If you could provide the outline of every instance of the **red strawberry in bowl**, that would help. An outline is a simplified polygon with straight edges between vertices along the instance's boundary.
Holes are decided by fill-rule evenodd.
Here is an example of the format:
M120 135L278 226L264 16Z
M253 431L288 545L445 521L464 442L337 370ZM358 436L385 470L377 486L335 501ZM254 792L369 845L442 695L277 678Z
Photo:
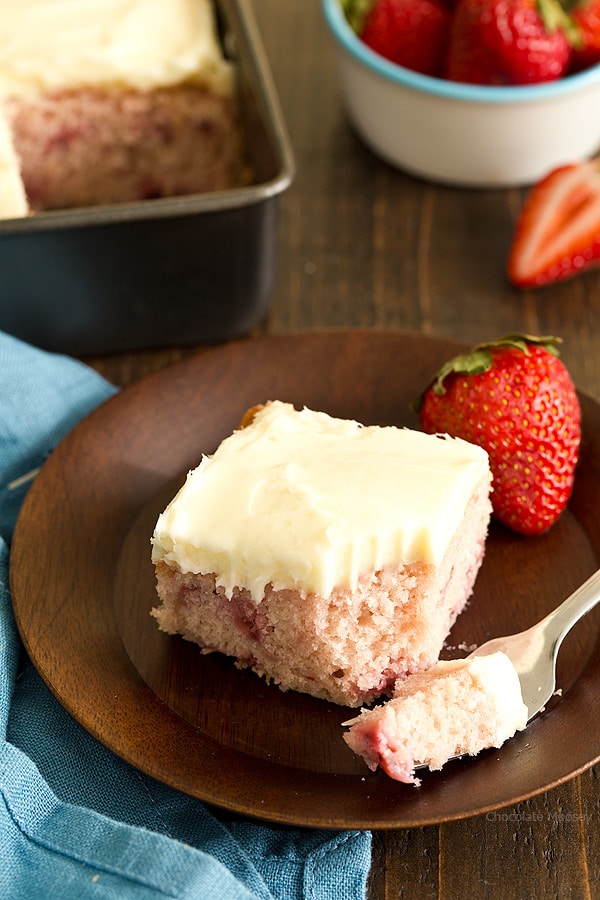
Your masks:
M573 25L558 0L462 0L458 1L451 28L446 77L456 81L493 85L527 84L544 82L557 79L566 73L571 59Z
M584 70L600 62L600 0L577 0L568 6L576 31L576 35L570 68L572 72Z
M429 433L443 433L462 438L485 448L488 452L493 479L492 505L496 518L514 531L527 535L541 534L557 521L570 497L579 453L581 412L575 388L566 367L558 358L558 338L509 335L496 342L482 344L448 362L441 368L416 405L423 430Z
M446 52L451 15L443 0L366 0L345 0L344 7L346 15L361 39L372 50L387 59L408 69L432 76L442 76L445 64Z

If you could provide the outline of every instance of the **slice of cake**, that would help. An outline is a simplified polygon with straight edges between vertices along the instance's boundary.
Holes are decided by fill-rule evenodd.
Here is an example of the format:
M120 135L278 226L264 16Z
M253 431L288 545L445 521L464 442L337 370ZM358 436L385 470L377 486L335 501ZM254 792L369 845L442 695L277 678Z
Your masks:
M217 32L215 13L211 0L104 0L100 2L67 4L53 0L23 0L17 3L0 0L0 110L12 139L30 212L198 193L231 188L247 181L235 94L233 65L224 58Z
M368 426L277 401L260 408L248 426L234 432L190 474L179 492L159 518L152 539L160 606L153 611L161 629L196 642L206 651L222 651L279 685L349 706L360 705L389 691L398 677L430 667L437 659L446 635L470 595L483 556L490 511L490 474L486 452L459 439L434 436L403 428Z
M484 656L476 656L460 660L440 661L427 671L410 676L397 684L393 699L378 707L361 711L360 715L344 724L350 727L344 738L353 751L361 756L373 771L379 766L392 778L402 782L418 785L420 781L415 775L415 766L424 765L433 770L438 770L452 757L464 754L475 755L486 748L499 747L527 724L528 711L522 699L520 683L514 665L504 653L499 652Z

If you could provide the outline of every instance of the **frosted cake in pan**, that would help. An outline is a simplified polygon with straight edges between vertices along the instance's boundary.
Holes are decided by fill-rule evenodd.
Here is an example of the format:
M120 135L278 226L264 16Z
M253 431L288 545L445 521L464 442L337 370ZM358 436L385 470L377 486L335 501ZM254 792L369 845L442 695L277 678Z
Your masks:
M101 0L76 4L72 0L0 0L0 111L3 131L8 130L28 203L25 211L13 202L0 207L0 213L4 218L31 212L131 201L228 189L247 181L236 104L234 66L225 58L218 37L215 11L211 0Z

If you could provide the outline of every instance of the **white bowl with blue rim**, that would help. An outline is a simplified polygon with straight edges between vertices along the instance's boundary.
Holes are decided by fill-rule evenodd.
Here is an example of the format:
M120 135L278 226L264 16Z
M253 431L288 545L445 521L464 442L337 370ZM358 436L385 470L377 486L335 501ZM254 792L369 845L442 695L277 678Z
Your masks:
M581 161L594 155L600 149L600 65L555 81L532 85L504 86L484 86L459 83L423 75L392 63L374 52L362 42L349 25L338 0L322 0L324 16L332 36L337 59L342 99L349 119L357 134L372 151L387 162L417 176L437 182L469 187L503 187L527 185L535 182L560 165Z

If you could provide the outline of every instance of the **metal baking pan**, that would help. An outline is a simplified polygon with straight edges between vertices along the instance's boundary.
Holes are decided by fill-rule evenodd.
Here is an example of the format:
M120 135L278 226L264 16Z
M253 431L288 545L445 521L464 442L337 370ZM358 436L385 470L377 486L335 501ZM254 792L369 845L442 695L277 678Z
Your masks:
M250 186L228 191L37 214L28 218L0 221L0 329L45 349L81 356L182 343L212 343L243 335L261 320L267 311L275 277L278 202L294 175L293 153L261 40L247 0L218 0L215 4L227 54L236 61L245 143L254 178Z

